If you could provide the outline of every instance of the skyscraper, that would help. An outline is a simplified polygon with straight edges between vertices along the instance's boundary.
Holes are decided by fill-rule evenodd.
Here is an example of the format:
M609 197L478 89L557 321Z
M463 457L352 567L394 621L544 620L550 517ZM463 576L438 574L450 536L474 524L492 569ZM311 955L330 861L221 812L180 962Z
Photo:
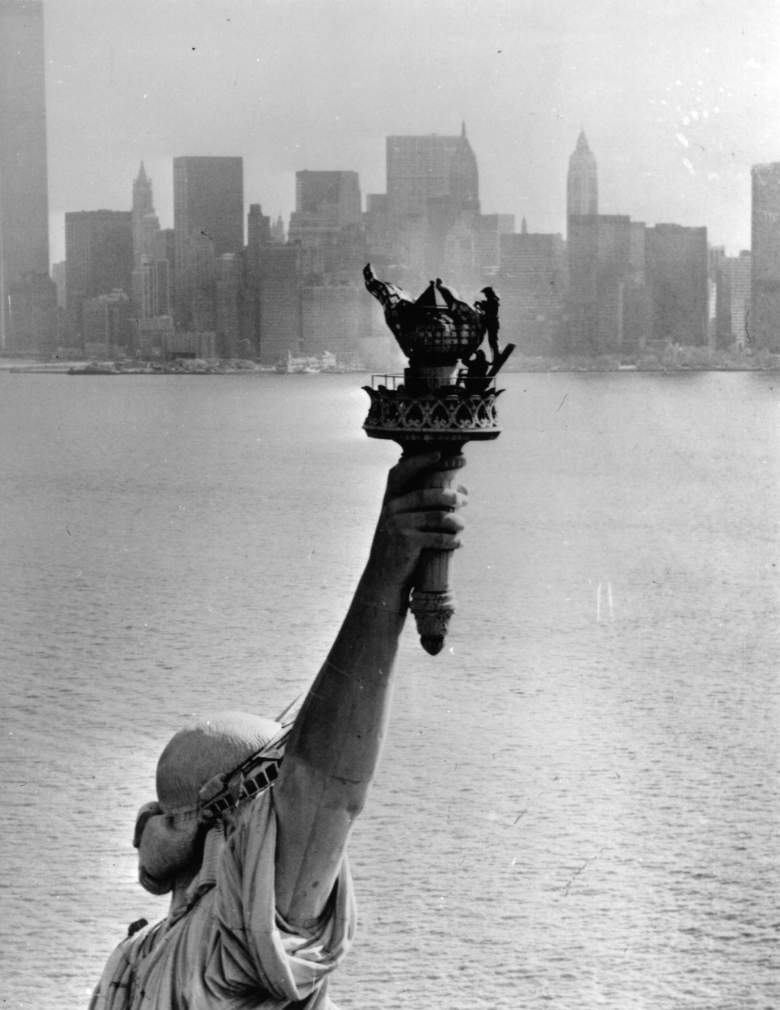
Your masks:
M156 233L159 229L159 222L154 209L153 192L151 180L146 173L143 162L141 162L139 172L133 183L132 201L133 245L134 264L138 266L141 262L142 257L152 256L154 251Z
M780 350L780 162L753 166L751 173L752 179L751 244L751 308L746 328L751 343L758 348L767 348L774 351Z
M49 269L48 214L43 5L41 0L0 0L0 301L0 348L32 349L20 347L20 331L25 329L21 319L13 313L12 297L14 286L49 290L45 282Z
M659 346L669 342L682 345L706 346L708 342L709 291L708 286L708 247L706 227L688 227L675 224L658 224L646 230L646 266L652 313L652 338Z
M176 295L176 314L178 321L186 323L192 299L196 294L193 286L199 283L206 244L210 244L214 259L226 253L241 253L243 248L244 215L243 204L243 160L239 157L188 157L174 158L174 227L176 248L175 263ZM202 300L203 291L197 297Z
M295 216L301 216L303 226L311 221L321 227L330 228L339 228L360 223L361 219L362 204L358 173L354 171L316 171L304 170L296 172L296 205Z
M496 279L501 295L502 328L516 334L520 351L526 354L556 354L560 348L561 329L565 304L567 269L565 244L561 235L528 233L524 220L522 232L500 235L500 270Z
M478 165L463 124L460 135L389 136L386 140L387 197L384 226L387 230L387 241L395 261L403 266L406 274L405 283L416 287L425 277L446 274L452 284L469 286L479 273L476 222L480 211Z
M132 289L133 247L132 215L130 211L97 210L65 213L66 270L66 300L69 324L76 341L84 340L83 307L85 301L120 290L128 295Z
M598 215L598 184L596 160L588 145L584 130L579 135L575 149L570 157L567 178L567 219L577 215Z
M332 275L341 271L348 275L360 268L358 261L365 261L366 254L362 237L362 202L358 173L354 171L304 171L296 172L296 208L290 218L289 241L300 243L304 254L301 266L305 275Z
M428 201L435 198L450 197L478 211L479 201L479 186L477 162L467 137L464 125L459 136L426 135L420 136L389 136L386 140L386 160L388 212L392 223L396 224L406 218L424 216L428 213Z
M169 314L171 266L164 252L164 240L154 208L152 184L142 161L137 177L133 182L132 205L133 267L132 284L132 309L135 319L147 319Z

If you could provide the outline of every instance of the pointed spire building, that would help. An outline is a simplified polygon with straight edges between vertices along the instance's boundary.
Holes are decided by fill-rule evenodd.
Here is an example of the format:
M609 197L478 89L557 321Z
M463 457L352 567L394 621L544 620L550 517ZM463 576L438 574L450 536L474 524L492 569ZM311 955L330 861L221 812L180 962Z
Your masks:
M144 163L141 162L139 172L133 183L132 202L133 247L134 263L136 267L140 265L143 257L152 257L155 251L154 244L156 235L159 230L159 221L154 211L153 193L151 180L146 173Z
M461 210L472 210L479 213L479 175L476 157L467 137L465 121L462 125L461 134L452 156L449 172L449 196L454 206Z
M596 160L589 147L585 133L581 129L574 152L570 156L567 180L567 220L576 215L598 215L598 181Z

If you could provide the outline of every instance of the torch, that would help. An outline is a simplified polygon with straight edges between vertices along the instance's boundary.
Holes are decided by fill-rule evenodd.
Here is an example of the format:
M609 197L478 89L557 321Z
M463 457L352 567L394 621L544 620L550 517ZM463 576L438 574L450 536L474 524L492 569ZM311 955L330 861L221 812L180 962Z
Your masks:
M372 376L372 385L364 387L371 401L363 427L369 437L395 440L406 454L439 451L440 461L431 486L450 487L465 462L462 450L467 441L495 439L500 433L495 403L502 390L496 390L495 376L515 347L510 343L500 352L498 342L498 297L491 287L483 289L484 298L470 306L437 279L415 301L393 283L378 280L369 263L363 270L367 290L383 305L385 320L409 362L402 376ZM423 648L433 656L441 651L456 604L451 587L452 551L425 549L415 574L410 602ZM486 335L493 360L489 361L480 346Z

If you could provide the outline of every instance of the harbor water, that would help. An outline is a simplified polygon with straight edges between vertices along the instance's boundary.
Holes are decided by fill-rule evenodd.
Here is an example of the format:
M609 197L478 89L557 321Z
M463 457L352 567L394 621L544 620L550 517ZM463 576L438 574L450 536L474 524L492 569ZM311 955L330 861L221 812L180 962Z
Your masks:
M424 653L408 625L399 655L392 724L375 786L349 846L359 905L357 942L330 989L341 1010L597 1010L762 1010L779 1005L780 764L779 609L780 376L771 373L615 374L508 374L499 403L503 432L498 441L466 447L467 531L455 564L458 607L445 648L435 659ZM193 713L228 707L276 714L313 679L345 612L369 543L387 471L399 450L360 431L368 404L360 375L80 376L0 373L0 583L3 804L0 874L0 1009L67 1010L85 1007L105 959L133 919L162 917L166 904L138 887L131 837L136 807L153 796L155 758L169 735Z

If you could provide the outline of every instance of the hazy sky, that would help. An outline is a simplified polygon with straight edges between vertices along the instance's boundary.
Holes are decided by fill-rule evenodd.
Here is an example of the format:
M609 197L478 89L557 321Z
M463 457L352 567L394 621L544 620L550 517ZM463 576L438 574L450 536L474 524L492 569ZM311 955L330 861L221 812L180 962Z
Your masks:
M463 120L479 164L482 210L526 216L529 230L564 232L566 170L579 130L584 128L598 163L601 213L623 213L650 224L666 221L709 227L709 240L735 254L750 243L750 165L780 159L780 1L772 0L423 0L45 0L52 259L64 257L63 214L73 209L130 209L132 182L142 159L151 175L161 225L172 226L172 157L182 155L242 155L245 163L245 199L286 220L294 206L294 173L302 168L358 170L363 194L385 191L385 135L459 132Z

